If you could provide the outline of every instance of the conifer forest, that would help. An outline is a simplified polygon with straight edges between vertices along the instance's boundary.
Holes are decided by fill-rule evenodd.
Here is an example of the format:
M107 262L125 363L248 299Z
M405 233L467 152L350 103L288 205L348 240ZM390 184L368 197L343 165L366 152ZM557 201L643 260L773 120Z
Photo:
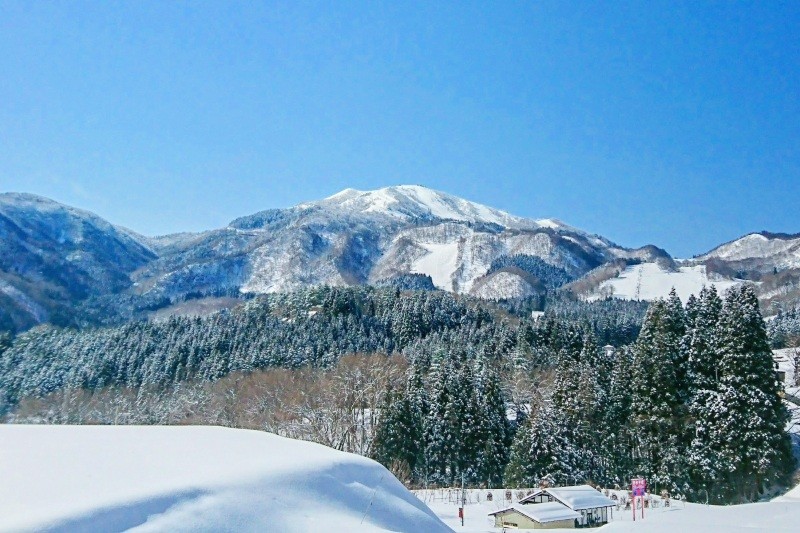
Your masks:
M544 479L560 484L591 483L608 487L626 486L632 476L645 476L655 488L696 501L725 503L754 501L768 488L787 482L795 466L770 348L783 346L797 330L797 315L792 310L765 324L753 289L745 284L720 296L712 286L682 303L676 294L648 303L611 299L584 303L557 291L513 302L489 302L439 291L387 287L317 288L257 297L238 307L203 317L171 317L162 321L137 321L110 327L75 329L44 325L16 335L0 336L0 414L7 422L125 424L215 424L271 431L376 458L410 487L448 486L462 481L473 487L532 487Z

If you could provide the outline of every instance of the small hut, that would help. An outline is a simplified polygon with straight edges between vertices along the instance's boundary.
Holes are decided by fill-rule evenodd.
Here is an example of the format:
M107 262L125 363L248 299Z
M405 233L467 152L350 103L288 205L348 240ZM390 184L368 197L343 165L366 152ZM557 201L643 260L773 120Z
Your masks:
M489 514L495 518L495 527L500 528L535 529L561 529L574 528L581 514L571 510L559 503L553 502L536 505L522 505L516 504L512 506Z
M579 485L581 486L557 487L540 489L518 502L524 507L540 505L547 503L557 502L580 515L577 526L582 527L590 527L597 526L607 523L609 519L609 509L617 505L614 501L589 485Z

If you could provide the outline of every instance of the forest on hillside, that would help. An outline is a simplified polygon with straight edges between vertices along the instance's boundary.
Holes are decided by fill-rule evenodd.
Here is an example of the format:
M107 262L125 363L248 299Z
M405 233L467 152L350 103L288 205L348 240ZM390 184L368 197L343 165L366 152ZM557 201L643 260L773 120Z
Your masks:
M650 304L611 299L587 304L560 294L523 301L490 303L437 291L401 291L397 287L321 288L255 298L242 307L203 318L174 317L161 322L138 321L115 327L76 329L41 326L17 336L0 338L0 412L8 422L139 424L216 424L266 430L377 458L410 486L441 486L464 478L471 486L532 486L545 477L559 483L591 482L608 486L621 485L633 474L644 475L658 486L685 497L723 502L753 500L766 488L784 480L793 467L770 349L770 338L751 288L733 290L723 300L710 288L683 305L675 296ZM742 432L745 418L753 431Z

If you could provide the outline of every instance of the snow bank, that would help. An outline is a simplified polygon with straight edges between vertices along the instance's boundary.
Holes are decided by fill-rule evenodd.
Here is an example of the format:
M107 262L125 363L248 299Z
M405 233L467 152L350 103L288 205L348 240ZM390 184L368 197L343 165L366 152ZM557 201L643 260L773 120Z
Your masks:
M307 442L293 440L262 432L198 426L163 427L151 426L44 426L0 425L0 531L219 531L335 532L340 531L450 531L441 521L384 468L372 460Z
M711 532L740 533L750 533L757 531L776 533L797 532L800 521L800 502L767 502L753 504L729 506L707 506L699 504L678 504L674 507L666 509L645 510L645 519L633 522L629 516L630 511L617 514L621 519L604 526L600 531L608 532L646 531L650 533L706 533Z

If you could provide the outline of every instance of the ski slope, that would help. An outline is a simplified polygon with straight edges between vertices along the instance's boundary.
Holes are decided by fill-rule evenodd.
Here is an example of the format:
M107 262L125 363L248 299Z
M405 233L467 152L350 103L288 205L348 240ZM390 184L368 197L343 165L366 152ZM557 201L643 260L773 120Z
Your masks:
M284 532L443 532L451 530L384 468L374 461L316 444L288 439L264 432L197 426L48 426L0 425L0 532L46 531L58 532L86 531L187 532L191 531Z
M411 271L413 273L425 274L430 276L435 287L442 290L453 291L453 276L458 266L458 241L439 244L437 243L426 243L422 245L428 250L428 253L419 258L412 264Z
M740 284L740 281L711 277L707 274L705 265L679 267L675 272L664 269L656 263L643 263L626 268L618 277L602 282L595 296L597 298L607 295L622 299L639 300L652 300L667 296L673 287L684 303L691 294L697 295L704 286L714 285L719 293L723 294L729 288Z

